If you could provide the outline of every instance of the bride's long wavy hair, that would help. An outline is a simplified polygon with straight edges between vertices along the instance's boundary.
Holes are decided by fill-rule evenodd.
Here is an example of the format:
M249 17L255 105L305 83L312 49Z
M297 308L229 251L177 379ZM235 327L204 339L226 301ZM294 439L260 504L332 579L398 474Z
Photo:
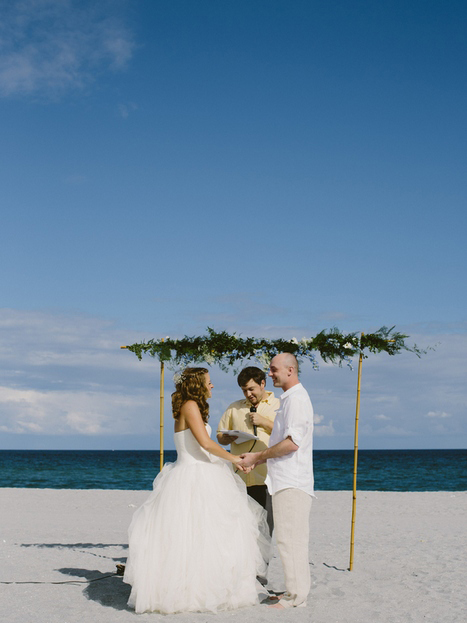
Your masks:
M207 400L209 394L206 384L206 375L209 371L205 368L195 368L187 367L176 380L175 385L176 390L172 395L172 409L174 419L178 419L182 405L189 400L194 400L197 404L200 410L203 421L207 422L209 418L209 406Z

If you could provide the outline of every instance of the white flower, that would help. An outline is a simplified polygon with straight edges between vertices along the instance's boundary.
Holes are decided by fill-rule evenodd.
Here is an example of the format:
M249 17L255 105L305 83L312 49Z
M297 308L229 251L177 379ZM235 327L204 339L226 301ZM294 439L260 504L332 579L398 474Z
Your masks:
M263 370L267 370L269 367L270 361L270 357L268 354L264 353L259 353L261 354L255 354L255 358L259 363L261 366Z
M298 338L293 337L290 341L295 344L298 345L299 343L297 339Z
M347 342L344 346L344 348L349 349L353 349L353 345L351 343Z

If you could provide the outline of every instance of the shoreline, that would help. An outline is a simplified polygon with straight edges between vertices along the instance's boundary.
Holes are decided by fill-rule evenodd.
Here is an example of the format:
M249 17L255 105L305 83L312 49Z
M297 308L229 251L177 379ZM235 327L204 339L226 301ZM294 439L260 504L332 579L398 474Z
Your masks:
M274 612L262 606L213 614L193 613L170 615L149 614L137 615L125 605L131 588L115 575L117 564L125 564L127 553L127 531L133 512L147 498L148 490L0 488L0 545L2 550L0 619L13 623L81 623L88 620L109 623L176 618L181 623L212 620L252 623L278 617L282 620L319 623L412 622L454 623L464 621L467 604L464 552L467 544L467 491L403 492L357 491L354 564L353 572L348 571L349 562L352 491L317 491L311 514L310 558L312 585L307 608ZM282 586L282 571L275 547L269 573L270 589L279 590Z
M35 451L25 450L19 451L3 450L0 456L3 460L3 468L0 474L0 488L43 488L89 490L101 489L130 490L151 490L153 481L158 474L159 457L156 451L132 453L128 451ZM424 450L420 451L390 450L379 451L359 450L357 484L360 491L459 491L466 490L467 450ZM314 452L315 486L317 490L338 491L353 489L354 451L319 451ZM176 452L165 451L165 462L175 462Z

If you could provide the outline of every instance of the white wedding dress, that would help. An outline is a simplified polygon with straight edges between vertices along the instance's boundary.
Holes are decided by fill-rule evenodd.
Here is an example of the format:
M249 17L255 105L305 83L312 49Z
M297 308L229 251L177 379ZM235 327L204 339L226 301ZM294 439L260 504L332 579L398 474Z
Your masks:
M254 605L258 602L256 575L265 575L269 548L269 537L264 510L247 495L244 483L234 472L231 463L213 456L202 449L189 429L174 434L178 457L176 463L166 464L154 482L153 491L145 503L135 512L129 530L129 554L123 580L133 586L128 603L138 613L153 611L164 613L218 611Z

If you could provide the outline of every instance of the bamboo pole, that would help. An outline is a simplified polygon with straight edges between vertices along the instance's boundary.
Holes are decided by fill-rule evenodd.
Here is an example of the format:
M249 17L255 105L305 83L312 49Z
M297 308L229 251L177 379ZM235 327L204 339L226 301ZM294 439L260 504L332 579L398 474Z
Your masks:
M161 471L164 463L164 363L165 362L161 361L160 386L160 469ZM120 349L127 349L127 346L121 346Z
M350 558L349 571L353 571L354 543L355 522L356 514L356 498L357 476L358 454L358 430L360 406L361 378L363 355L362 351L360 351L358 370L357 388L356 409L354 444L354 460L353 483L353 496L352 511L351 530L350 553ZM362 332L361 337L365 334Z
M160 384L160 470L162 470L164 463L164 363L165 362L161 361Z

